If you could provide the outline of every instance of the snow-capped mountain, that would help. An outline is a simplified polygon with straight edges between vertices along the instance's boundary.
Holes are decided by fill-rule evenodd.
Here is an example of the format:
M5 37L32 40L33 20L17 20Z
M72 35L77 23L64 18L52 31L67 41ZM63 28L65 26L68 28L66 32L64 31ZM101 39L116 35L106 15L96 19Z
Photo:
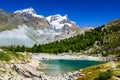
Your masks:
M62 16L58 14L56 15L54 15L46 17L46 18L52 26L53 28L57 29L61 29L66 25L68 25L70 28L72 26L69 20L68 21L68 17L65 15L66 16Z
M78 25L74 22L70 20L69 19L67 15L63 16L59 15L59 14L46 17L40 16L42 15L37 15L34 9L32 8L27 8L29 9L24 9L16 11L13 13L8 13L2 10L0 10L0 46L20 45L24 45L30 47L31 47L35 44L45 44L51 42L68 38L84 32L85 31L80 31L83 29L80 29Z
M54 15L46 17L46 20L48 20L48 21L52 28L59 30L58 29L68 28L69 26L69 28L74 26L74 25L78 27L75 22L69 20L67 16L68 15L62 16L59 14L55 14L57 15ZM37 15L34 9L32 8L28 8L26 9L18 10L13 13L16 14L22 15L28 17L33 16L31 17L43 18L44 20L45 17L41 16L43 15Z
M20 14L25 16L30 15L34 16L35 17L45 18L41 15L37 15L34 9L30 7L30 8L25 9L21 10L18 10L13 13L16 14Z

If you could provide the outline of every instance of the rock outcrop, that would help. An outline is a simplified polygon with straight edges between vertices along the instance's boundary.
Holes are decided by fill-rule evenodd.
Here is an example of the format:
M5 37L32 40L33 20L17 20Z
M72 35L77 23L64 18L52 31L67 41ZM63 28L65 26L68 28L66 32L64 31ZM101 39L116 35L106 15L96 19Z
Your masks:
M78 77L83 76L85 75L83 74L82 74L78 71L74 72L70 72L66 74L62 74L50 75L45 74L42 72L38 71L33 68L29 66L24 64L25 65L21 64L16 64L13 66L16 71L16 73L17 71L19 75L20 73L20 75L25 77L25 79L28 78L32 80L76 80Z

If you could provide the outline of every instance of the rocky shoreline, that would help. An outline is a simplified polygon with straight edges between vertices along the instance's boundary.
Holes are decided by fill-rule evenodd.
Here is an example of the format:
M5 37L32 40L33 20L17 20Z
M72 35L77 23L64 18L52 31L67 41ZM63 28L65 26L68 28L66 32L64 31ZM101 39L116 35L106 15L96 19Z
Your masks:
M117 58L115 57L107 57L95 56L91 56L80 54L58 54L58 55L43 53L37 53L33 55L32 54L32 58L36 60L48 60L59 59L70 60L68 59L77 60L86 60L99 61L111 61Z
M13 61L12 61L8 64L4 65L4 68L0 67L0 80L10 80L8 79L13 80L75 80L81 76L83 76L85 75L79 72L81 71L70 72L66 74L60 74L52 75L48 75L38 70L38 69L42 67L42 65L39 61L35 60L31 60L26 62L24 61L25 62L16 63Z
M20 63L20 65L16 64L18 65L14 65L15 70L21 75L25 77L23 80L27 80L26 78L28 78L28 80L70 80L75 80L81 76L84 76L84 74L81 74L80 71L76 71L72 73L73 72L70 72L66 74L62 74L52 75L48 75L42 72L38 71L37 71L29 66L29 68L27 67L26 69L25 64L23 67Z

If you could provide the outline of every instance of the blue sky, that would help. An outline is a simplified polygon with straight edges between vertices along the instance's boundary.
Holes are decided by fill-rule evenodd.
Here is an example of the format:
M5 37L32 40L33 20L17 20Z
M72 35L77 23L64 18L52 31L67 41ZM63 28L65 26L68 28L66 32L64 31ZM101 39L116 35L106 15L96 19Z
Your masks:
M93 26L95 27L98 26L105 24L105 23L115 19L118 18L120 18L120 0L0 0L0 8L4 9L6 11L10 12L14 12L16 10L27 8L31 7L34 8L37 13L41 15L47 16L51 15L58 14L64 15L67 14L69 18L77 23L80 27Z

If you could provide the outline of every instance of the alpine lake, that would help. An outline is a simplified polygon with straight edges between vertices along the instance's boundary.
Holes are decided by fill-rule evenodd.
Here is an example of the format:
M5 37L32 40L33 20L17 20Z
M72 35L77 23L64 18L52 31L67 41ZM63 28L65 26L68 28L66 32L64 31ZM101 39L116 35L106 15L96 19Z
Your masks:
M71 72L77 71L83 68L90 67L91 66L101 64L106 62L96 61L82 60L65 60L62 59L58 60L42 60L42 62L46 65L45 68L39 70L45 73L46 74L50 75L53 74L51 75L55 74L53 75L57 74L61 74Z

